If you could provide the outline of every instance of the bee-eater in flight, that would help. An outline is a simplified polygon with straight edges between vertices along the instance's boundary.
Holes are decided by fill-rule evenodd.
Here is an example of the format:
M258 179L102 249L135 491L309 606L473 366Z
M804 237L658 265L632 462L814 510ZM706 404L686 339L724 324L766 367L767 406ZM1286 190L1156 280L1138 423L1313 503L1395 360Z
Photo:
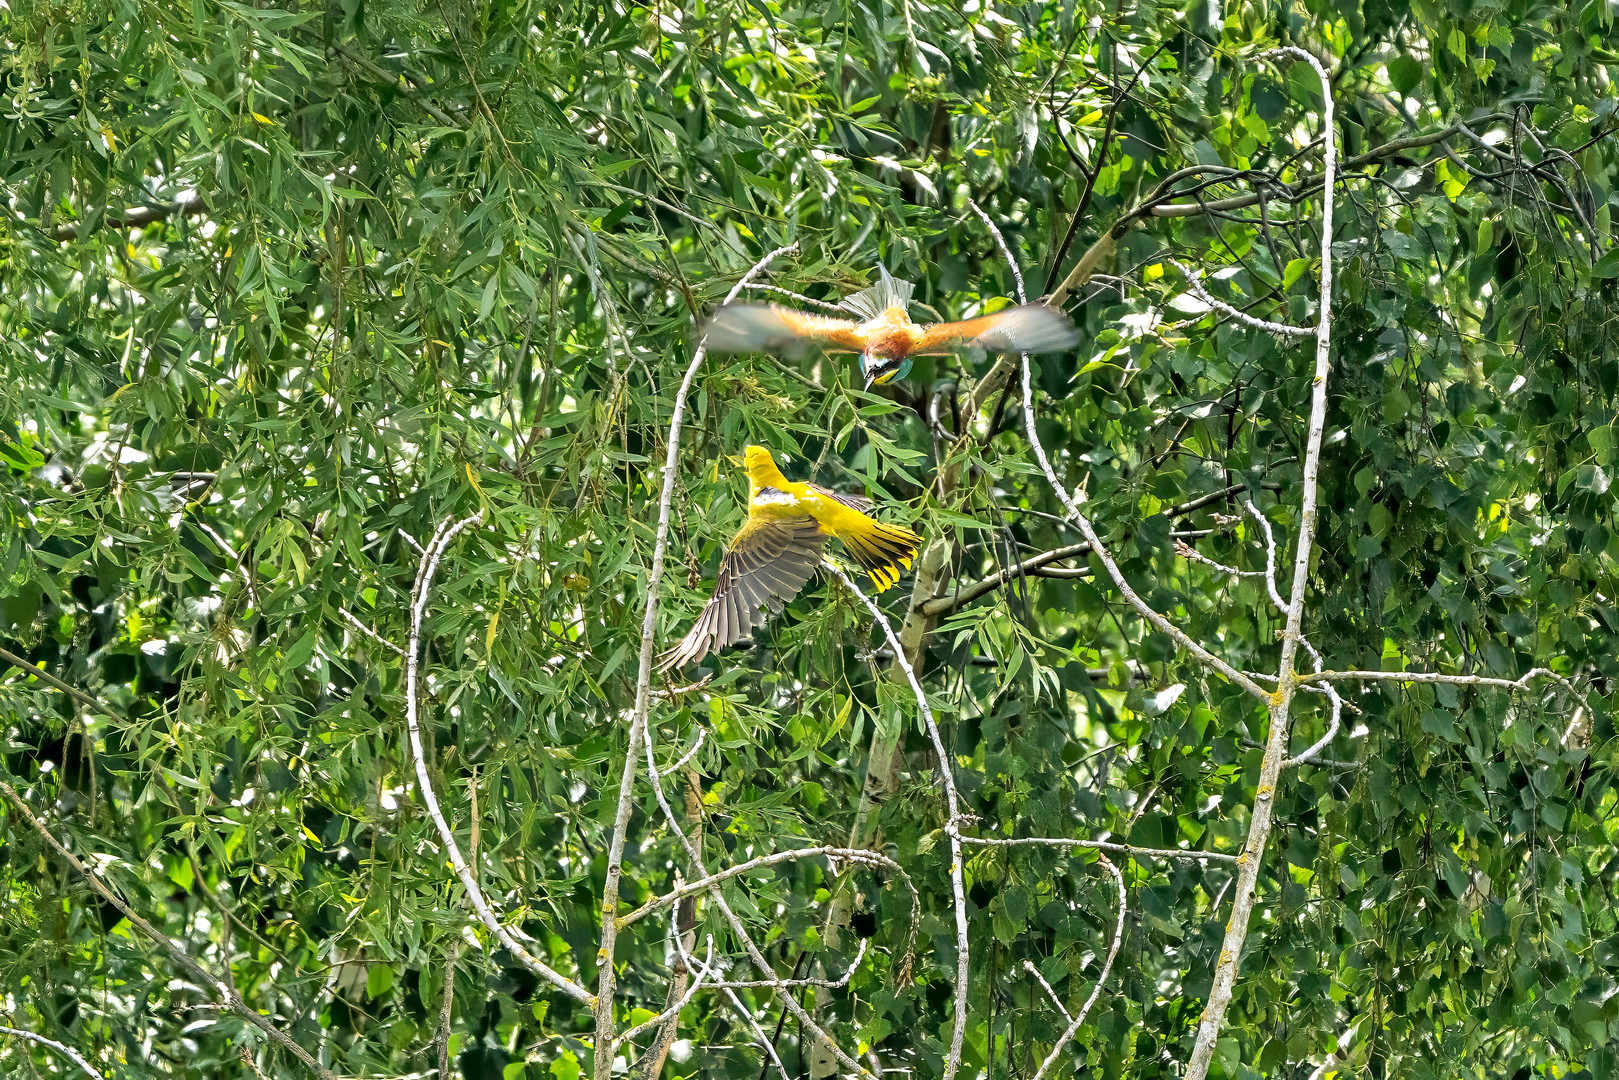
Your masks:
M860 322L805 313L772 304L733 303L720 307L706 326L706 342L710 352L776 351L818 345L829 350L858 352L867 388L906 377L915 357L975 349L994 352L1047 352L1064 350L1076 344L1079 335L1065 314L1042 303L1026 304L967 321L920 325L912 321L908 313L913 284L894 278L879 264L879 283L845 298L842 305L862 317Z
M739 643L765 622L764 608L775 614L802 589L819 565L824 537L837 537L848 554L866 571L877 592L894 585L916 556L922 538L909 530L881 523L867 515L870 499L835 492L817 485L786 480L766 447L748 445L743 459L749 480L749 514L721 560L715 591L689 632L658 660L663 671L701 660L709 651Z

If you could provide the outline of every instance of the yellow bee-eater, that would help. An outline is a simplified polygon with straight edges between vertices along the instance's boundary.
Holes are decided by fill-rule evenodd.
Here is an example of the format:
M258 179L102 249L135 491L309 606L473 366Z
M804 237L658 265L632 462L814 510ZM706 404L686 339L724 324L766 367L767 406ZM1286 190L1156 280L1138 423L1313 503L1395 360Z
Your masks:
M766 447L749 445L743 461L749 478L749 514L721 561L715 591L690 631L659 660L660 671L699 661L711 650L727 647L745 639L765 621L764 608L776 613L803 588L820 563L824 537L836 537L850 556L866 571L878 592L895 584L917 555L921 538L909 530L881 523L866 515L871 501L815 485L786 480Z
M975 349L992 352L1045 352L1065 350L1078 342L1077 331L1064 313L1041 303L1024 304L976 319L919 326L907 314L914 285L892 277L881 265L878 284L845 298L841 305L863 317L861 322L805 313L772 304L733 303L719 307L705 328L709 352L777 351L816 345L830 350L858 352L867 387L906 377L915 357Z

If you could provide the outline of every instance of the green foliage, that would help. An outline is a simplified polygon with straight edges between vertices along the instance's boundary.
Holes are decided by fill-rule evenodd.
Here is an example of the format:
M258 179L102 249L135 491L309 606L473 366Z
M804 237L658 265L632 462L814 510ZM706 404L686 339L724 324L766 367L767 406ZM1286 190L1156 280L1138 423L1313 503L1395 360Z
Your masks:
M1299 508L1312 346L1234 324L1191 294L1166 257L1203 269L1208 290L1259 317L1309 325L1317 310L1319 198L1289 199L1319 177L1320 91L1307 66L1255 59L1279 41L1331 57L1345 170L1332 238L1338 281L1320 527L1305 627L1331 669L1418 669L1513 677L1546 665L1591 691L1582 710L1562 691L1351 683L1344 728L1317 763L1284 775L1251 934L1213 1075L1305 1077L1353 1027L1346 1070L1370 1076L1611 1076L1619 1067L1614 830L1616 751L1606 681L1619 675L1617 254L1608 248L1615 176L1612 7L1594 2L1020 5L516 2L265 7L16 1L0 8L0 460L0 643L105 703L94 710L11 668L0 685L5 777L139 911L340 1075L421 1075L436 1068L440 1006L451 978L454 1059L465 1077L575 1077L591 1068L591 1011L539 982L481 932L418 797L403 725L403 661L346 616L402 646L421 544L447 516L486 515L449 550L426 613L424 711L432 778L489 898L541 958L593 988L606 851L626 748L668 420L700 318L765 251L797 241L771 281L825 301L867 284L876 260L917 283L917 311L963 318L1014 294L1011 271L966 201L984 206L1039 292L1178 169L1225 166L1178 182L1176 215L1138 214L1068 308L1085 333L1077 353L1033 358L1040 439L1141 594L1240 669L1274 671L1281 622L1262 584L1177 557L1175 533L1218 562L1263 570L1263 539L1240 505L1251 494L1289 550ZM844 971L861 936L873 946L846 989L808 991L845 1047L875 1046L885 1066L936 1076L948 1041L955 951L942 793L910 697L884 677L863 607L820 581L698 691L653 701L659 762L673 762L704 728L692 816L711 866L849 837L874 732L900 734L903 783L877 810L884 842L923 896L915 981L900 971L911 901L898 880L809 860L762 868L724 886L780 974ZM981 836L1121 837L1136 845L1240 852L1254 801L1266 711L1135 618L1095 561L1057 561L937 617L922 672ZM725 457L756 441L779 451L790 475L876 496L885 518L952 540L941 597L1075 538L1029 452L1013 398L957 414L991 359L922 358L907 384L870 396L846 358L712 357L697 375L681 452L660 641L684 631L746 495ZM112 1077L225 1077L300 1073L88 889L9 806L0 856L0 976L9 1024L75 1045ZM1032 1076L1065 1024L1022 962L1032 960L1072 1011L1091 992L1114 925L1114 888L1089 851L972 848L966 867L974 956L965 1074ZM1124 858L1131 907L1117 968L1058 1068L1106 1078L1178 1075L1219 956L1229 864ZM684 1011L667 1076L757 1076L763 1057L725 998L703 990ZM664 1009L671 959L663 914L627 929L617 948L622 1026ZM681 858L642 777L622 882L625 909L671 889ZM68 1075L72 1063L38 1044L0 1043L6 1075ZM1303 696L1294 747L1326 732L1325 702ZM957 488L937 485L953 433L972 430ZM852 933L823 933L833 890L855 896ZM742 951L707 903L698 923L728 958ZM775 1041L790 1070L811 1057L790 1023ZM780 993L745 990L773 1034ZM883 597L897 624L910 606L905 586Z

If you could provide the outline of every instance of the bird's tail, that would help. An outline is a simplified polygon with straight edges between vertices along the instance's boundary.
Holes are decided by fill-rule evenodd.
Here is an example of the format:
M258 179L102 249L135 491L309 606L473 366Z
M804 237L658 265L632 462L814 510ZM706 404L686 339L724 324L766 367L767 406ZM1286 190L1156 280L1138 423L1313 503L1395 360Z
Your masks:
M839 538L850 555L868 574L875 589L880 593L897 583L902 570L909 570L920 549L921 537L906 529L885 524L868 518L857 529L839 533Z

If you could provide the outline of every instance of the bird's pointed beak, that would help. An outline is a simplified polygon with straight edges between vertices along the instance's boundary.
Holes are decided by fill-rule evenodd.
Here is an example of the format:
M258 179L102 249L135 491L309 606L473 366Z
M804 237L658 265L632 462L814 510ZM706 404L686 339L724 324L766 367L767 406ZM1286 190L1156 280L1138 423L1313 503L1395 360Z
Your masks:
M736 455L726 455L726 460L734 467L741 468L745 466L745 462L744 458Z

